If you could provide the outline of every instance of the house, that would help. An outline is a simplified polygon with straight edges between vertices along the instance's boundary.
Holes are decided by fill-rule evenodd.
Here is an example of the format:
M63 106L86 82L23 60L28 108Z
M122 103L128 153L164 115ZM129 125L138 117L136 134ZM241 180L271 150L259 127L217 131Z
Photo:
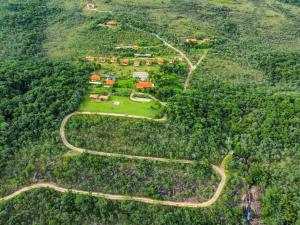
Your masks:
M168 60L170 64L173 64L175 60L176 59L171 58Z
M153 62L153 60L151 59L146 59L146 64L147 66L151 66Z
M164 59L160 58L158 58L157 61L158 64L160 65L164 64Z
M117 57L112 57L111 59L111 63L117 63L118 59Z
M133 72L132 76L133 78L137 78L142 81L144 81L148 79L149 77L149 73L147 72Z
M91 99L97 101L99 97L99 95L95 94L93 94L89 96L90 98Z
M150 57L153 55L151 54L134 54L135 57Z
M137 45L132 45L131 48L135 50L139 49L139 46Z
M155 86L154 85L152 82L139 82L137 83L136 84L136 88L141 89L147 88L151 88Z
M106 27L115 27L119 24L115 21L109 21L104 24Z
M104 81L104 87L108 87L106 88L113 86L115 84L115 80L110 80L108 79Z
M100 75L98 74L95 74L91 75L90 79L90 83L93 84L100 84Z
M121 65L125 66L129 65L129 60L127 59L123 59L125 60L121 60Z
M109 99L109 95L105 96L107 95L101 95L100 97L99 95L99 100L103 101L101 100L105 101L108 101Z
M94 10L95 9L95 5L90 3L86 5L86 9L89 10Z
M186 38L186 43L189 44L195 44L199 41L195 38L188 38L187 40Z
M140 60L135 60L134 62L134 66L140 66L141 62Z
M104 56L100 56L99 59L100 64L101 63L105 63L106 61L106 57Z
M89 62L93 62L95 59L95 57L91 56L87 56L86 55L85 60Z
M98 74L93 74L92 76L91 74L90 80L93 81L100 81L100 75Z

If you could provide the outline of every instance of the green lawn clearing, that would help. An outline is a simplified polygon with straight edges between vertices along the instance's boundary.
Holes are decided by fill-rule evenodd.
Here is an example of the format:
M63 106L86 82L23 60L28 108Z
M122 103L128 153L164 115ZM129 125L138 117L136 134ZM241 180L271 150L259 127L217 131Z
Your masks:
M79 109L79 111L99 112L112 113L118 113L123 114L143 116L155 118L161 115L161 106L157 105L156 101L152 101L148 103L143 103L131 101L128 97L116 96L111 96L109 101L106 101L96 102L92 100L87 96L84 100ZM120 103L119 105L115 105L115 101Z

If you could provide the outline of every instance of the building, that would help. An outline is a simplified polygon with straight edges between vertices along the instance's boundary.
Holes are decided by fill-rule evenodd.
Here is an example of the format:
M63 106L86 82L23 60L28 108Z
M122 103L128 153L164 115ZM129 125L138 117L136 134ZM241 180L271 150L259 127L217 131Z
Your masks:
M135 57L150 57L153 55L151 54L134 54Z
M121 65L125 66L129 65L129 60L127 59L123 59L125 60L121 60Z
M89 62L93 62L95 59L95 57L91 56L87 56L86 55L85 60Z
M91 74L90 80L93 81L100 81L100 75L98 74L93 74L92 76Z
M135 50L139 49L139 46L137 45L132 45L131 48Z
M186 38L186 43L189 44L195 44L199 41L195 38L188 38L187 40Z
M151 66L153 62L153 60L151 59L146 59L146 64L147 66Z
M100 56L99 59L100 64L101 63L105 63L106 61L106 57L104 56Z
M115 27L119 24L115 21L109 21L104 24L106 27Z
M104 81L104 87L110 87L114 85L115 84L115 80L110 80L108 79Z
M154 86L155 85L151 82L139 82L137 83L136 84L136 88L141 89L149 88L153 88Z
M86 5L86 9L89 10L94 10L95 9L95 5L90 3Z
M90 83L93 84L100 84L100 78L101 78L99 74L94 74L92 75L91 75L90 79Z
M111 59L111 63L117 63L118 62L118 58L116 57L112 57Z
M89 96L90 98L91 99L97 101L99 97L99 95L93 94Z
M97 102L102 101L108 101L109 99L109 95L105 96L107 95L103 95L93 94L89 96L90 98L91 99Z
M100 97L99 95L99 100L104 101L108 101L109 99L109 95L105 96L107 95L101 95Z
M158 64L160 65L164 64L164 59L160 58L158 58L157 61Z
M149 73L147 72L133 72L132 76L133 78L137 78L142 81L144 81L148 79L149 77Z
M134 66L140 66L141 62L140 60L135 60L134 62Z

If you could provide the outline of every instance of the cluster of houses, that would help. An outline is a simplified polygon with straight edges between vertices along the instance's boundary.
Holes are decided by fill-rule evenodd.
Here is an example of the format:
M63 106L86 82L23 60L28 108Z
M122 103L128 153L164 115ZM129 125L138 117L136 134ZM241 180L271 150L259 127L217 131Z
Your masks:
M110 58L108 58L104 56L100 56L98 59L99 63L104 63L108 62L113 63L118 63L123 66L133 65L135 66L139 66L143 63L148 66L150 66L155 63L159 64L157 65L162 65L166 63L167 62L171 64L175 62L175 59L173 58L167 59L167 60L162 58L152 59L154 58L138 59L119 59L119 58L114 56ZM86 55L85 60L89 62L93 62L97 60L97 57L91 56L87 56Z
M155 86L154 85L152 82L148 81L149 79L149 73L147 72L133 72L132 77L138 79L138 81L136 84L136 88L139 89L151 88ZM116 82L116 78L112 76L106 76L105 80L103 81L103 85L105 88L109 88L113 86ZM97 73L95 73L90 76L90 84L102 84L101 80L101 76Z
M188 38L184 41L188 44L192 44L203 43L209 43L210 41L210 39L209 38L205 38L201 40L199 40L196 38Z
M103 83L104 87L108 88L114 85L116 81L115 77L111 76L107 76L104 81ZM90 84L102 84L101 81L101 76L97 73L90 75Z

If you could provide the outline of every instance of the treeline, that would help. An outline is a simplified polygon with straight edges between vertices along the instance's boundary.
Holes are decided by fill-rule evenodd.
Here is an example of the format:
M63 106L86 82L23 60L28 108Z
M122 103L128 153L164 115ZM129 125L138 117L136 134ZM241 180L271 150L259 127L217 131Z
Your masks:
M86 86L87 76L93 69L81 63L70 64L65 62L53 62L47 58L43 57L44 53L42 46L45 36L44 32L48 19L60 10L48 8L46 1L38 0L33 1L27 1L20 3L10 3L6 5L8 12L1 20L2 27L1 34L7 35L9 44L0 43L8 57L0 65L0 120L1 124L0 129L1 134L0 163L1 173L5 172L5 167L14 157L20 150L30 144L37 144L40 138L51 138L52 134L58 127L63 116L77 109L82 99ZM16 40L9 39L10 34L18 35L22 36L19 46L15 45Z
M36 190L25 194L11 201L4 205L0 205L0 223L12 225L24 223L27 224L58 224L67 225L72 224L76 225L103 224L122 224L126 225L137 224L157 224L161 225L168 224L185 224L189 225L200 224L245 224L241 218L241 210L236 207L229 207L221 204L217 204L210 208L204 209L189 209L174 207L164 207L133 202L125 201L110 201L98 198L88 196L76 195L69 193L62 194L49 190Z

